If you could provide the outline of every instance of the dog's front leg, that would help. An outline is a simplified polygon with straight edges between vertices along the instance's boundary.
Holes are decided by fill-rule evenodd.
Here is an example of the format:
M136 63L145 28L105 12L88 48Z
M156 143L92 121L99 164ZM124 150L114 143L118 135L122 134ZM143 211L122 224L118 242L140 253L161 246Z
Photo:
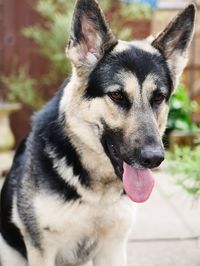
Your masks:
M126 266L126 243L125 241L121 242L112 242L108 241L101 249L94 259L93 261L94 265L95 266Z
M50 252L42 251L32 246L28 246L30 247L27 247L28 255L28 266L55 266L55 257L53 252Z

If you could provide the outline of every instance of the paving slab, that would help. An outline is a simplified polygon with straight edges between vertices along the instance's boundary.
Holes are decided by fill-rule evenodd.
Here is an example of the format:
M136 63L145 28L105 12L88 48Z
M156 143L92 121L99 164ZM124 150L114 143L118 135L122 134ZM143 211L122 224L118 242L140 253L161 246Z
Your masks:
M166 171L162 171L161 174L161 178L157 178L157 189L162 196L167 202L167 203L173 211L185 225L190 231L192 235L199 235L200 233L200 202L196 201L192 198L178 186L177 185L176 183L179 177L178 175L174 176L172 176L166 173Z
M198 246L196 241L159 241L157 242L143 242L129 243L128 250L128 266L200 266L200 249Z
M166 172L166 167L164 166L159 170L154 173L156 184L153 193L147 202L139 205L138 216L130 237L128 248L128 266L200 266L200 207L199 202L195 202L184 192L176 185L177 176L172 177L171 175Z
M138 211L136 221L131 234L131 239L142 239L163 238L173 238L181 236L187 237L191 236L191 233L179 217L174 211L168 203L162 196L159 192L156 186L149 200L145 203L138 205Z

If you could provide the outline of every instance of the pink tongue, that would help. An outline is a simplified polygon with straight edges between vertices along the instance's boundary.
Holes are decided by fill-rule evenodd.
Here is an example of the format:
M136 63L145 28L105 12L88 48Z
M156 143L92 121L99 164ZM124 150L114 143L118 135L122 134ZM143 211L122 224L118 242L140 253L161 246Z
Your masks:
M154 186L154 181L152 173L150 169L137 169L133 167L130 166L124 162L123 165L124 170L123 177L123 185L126 192L130 198L132 200L136 202L142 202L146 201L149 197L151 193Z

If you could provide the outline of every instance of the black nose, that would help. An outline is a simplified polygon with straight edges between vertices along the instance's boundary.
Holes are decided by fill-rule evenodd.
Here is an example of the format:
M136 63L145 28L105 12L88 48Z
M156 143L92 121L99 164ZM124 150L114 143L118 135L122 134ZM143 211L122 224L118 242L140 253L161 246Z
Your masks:
M164 151L162 147L144 146L146 147L141 148L140 153L140 158L139 160L141 165L146 168L154 168L159 166L164 159Z

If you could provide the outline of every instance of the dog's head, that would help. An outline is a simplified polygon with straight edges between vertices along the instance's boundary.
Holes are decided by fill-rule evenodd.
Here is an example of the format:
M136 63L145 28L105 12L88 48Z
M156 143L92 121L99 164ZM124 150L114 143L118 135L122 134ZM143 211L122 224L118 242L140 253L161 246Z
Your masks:
M165 128L168 112L168 106L170 95L177 85L180 76L186 64L188 48L192 38L194 25L195 11L194 5L190 5L172 21L158 37L153 40L148 39L140 41L126 42L117 40L110 29L98 4L95 0L77 0L72 23L71 37L67 49L67 54L73 65L72 85L68 90L68 98L74 102L69 104L71 109L69 120L69 125L74 134L94 150L98 152L103 149L118 176L122 177L124 171L131 172L130 167L137 169L144 169L157 167L164 160L164 152L162 142L162 135ZM73 99L69 96L71 92Z

